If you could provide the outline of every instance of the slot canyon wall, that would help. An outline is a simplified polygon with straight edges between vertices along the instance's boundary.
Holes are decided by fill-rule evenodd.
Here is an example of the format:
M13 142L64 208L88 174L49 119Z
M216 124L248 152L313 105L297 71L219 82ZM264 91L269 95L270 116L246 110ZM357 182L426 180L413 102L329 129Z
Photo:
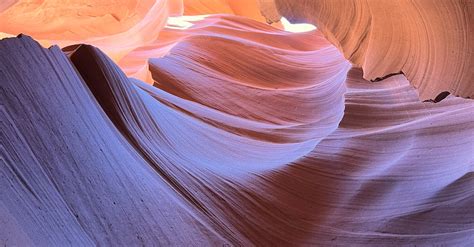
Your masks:
M0 2L0 91L1 98L0 201L0 245L9 246L311 246L389 246L412 245L470 246L474 244L474 146L473 55L474 1L470 0L312 0L291 1L287 0L66 0L8 0ZM288 32L279 21L282 16L295 23L312 23L318 28L305 32Z

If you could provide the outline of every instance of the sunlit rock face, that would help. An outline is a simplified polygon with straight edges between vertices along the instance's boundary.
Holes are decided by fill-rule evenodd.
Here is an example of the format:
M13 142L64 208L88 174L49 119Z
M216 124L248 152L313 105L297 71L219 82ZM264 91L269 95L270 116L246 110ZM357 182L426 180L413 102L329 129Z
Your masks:
M453 95L437 97L440 90L467 97L472 83L467 81L472 47L468 23L453 24L447 20L469 20L472 16L471 1L445 1L434 7L427 1L386 1L374 7L371 1L293 1L109 1L85 1L5 1L0 3L0 34L11 37L0 40L1 160L0 177L0 244L8 246L157 246L389 246L412 245L470 246L474 241L474 101ZM268 20L299 20L317 25L293 26L283 21L282 26L270 26L259 13L260 8ZM384 4L400 8L381 21L374 8L388 12ZM405 16L397 24L401 34L390 28L398 10ZM454 49L453 57L440 58L446 49ZM442 12L445 23L430 20ZM414 30L428 36L412 39ZM453 40L448 32L466 39ZM425 6L414 14L412 6ZM459 82L451 91L452 77ZM404 74L391 74L394 67ZM386 56L380 57L380 49L385 49ZM366 39L361 33L368 30Z
M62 46L80 43L92 44L100 48L117 61L128 52L157 38L161 29L165 24L169 14L180 12L179 7L166 0L148 0L144 1L132 0L113 0L90 1L86 0L48 1L39 0L35 1L18 1L3 10L0 14L1 23L0 32L5 36L14 36L21 32L32 36L45 46L56 44Z
M239 1L219 0L183 0L184 10L184 15L214 14L233 14L237 15L246 16L260 21L264 21L265 19L260 13L257 0L243 0Z
M431 1L417 0L368 0L305 0L301 1L283 0L261 0L262 11L271 20L279 19L280 14L295 22L309 22L315 24L324 33L326 38L343 52L346 58L364 71L364 78L368 80L374 80L398 73L404 73L410 81L412 85L418 89L421 99L434 99L441 93L446 91L457 96L468 98L474 98L474 69L474 1L466 0Z

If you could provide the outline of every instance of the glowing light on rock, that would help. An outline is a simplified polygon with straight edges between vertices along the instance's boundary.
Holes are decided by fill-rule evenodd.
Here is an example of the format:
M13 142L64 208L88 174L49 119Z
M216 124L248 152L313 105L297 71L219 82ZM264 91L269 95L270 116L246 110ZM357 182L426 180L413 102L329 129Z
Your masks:
M474 155L474 101L444 92L450 87L462 97L472 95L472 62L472 0L462 0L155 0L0 0L0 39L0 57L0 246L373 246L470 246L474 241ZM290 19L318 24L290 24L280 13ZM441 88L443 93L430 101L419 100L435 95Z
M291 32L298 33L307 32L315 30L316 28L314 25L305 23L301 23L293 24L288 21L285 17L282 17L281 20L280 20L284 28L284 30Z
M172 17L168 17L166 25L166 28L173 29L187 29L193 26L195 22L200 21L204 19L210 15L198 15L196 16L184 16Z

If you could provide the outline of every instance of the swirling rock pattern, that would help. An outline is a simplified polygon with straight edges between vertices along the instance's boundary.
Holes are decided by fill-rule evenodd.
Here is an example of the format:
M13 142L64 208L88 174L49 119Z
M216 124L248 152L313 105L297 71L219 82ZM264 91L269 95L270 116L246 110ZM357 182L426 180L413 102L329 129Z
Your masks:
M474 98L474 69L474 14L474 1L466 0L431 1L427 0L401 0L397 1L389 0L316 0L297 1L285 0L262 0L262 9L271 21L279 21L279 14L297 22L309 22L315 24L334 45L338 47L353 64L363 69L365 79L371 80L402 72L406 75L411 84L417 88L422 100L434 99L441 93L446 91L457 96L468 98Z
M41 0L19 1L10 5L0 12L0 18L2 22L0 26L0 32L4 33L3 37L20 33L26 33L37 39L45 46L56 44L62 47L78 43L85 43L94 45L105 51L110 56L117 61L130 51L156 39L160 31L164 26L169 14L179 11L176 6L165 0L149 0L145 1L115 0L90 1L74 0L60 1Z
M288 33L257 21L231 15L213 15L196 22L188 29L173 29L170 23L154 38L117 59L90 45L43 48L31 38L25 35L0 41L1 148L0 155L0 228L0 245L127 245L220 246L327 245L376 246L429 245L468 246L474 242L474 137L474 101L450 96L438 103L420 101L417 92L404 75L395 75L374 83L363 79L363 69L355 67L318 31L297 34ZM141 79L127 77L125 72Z

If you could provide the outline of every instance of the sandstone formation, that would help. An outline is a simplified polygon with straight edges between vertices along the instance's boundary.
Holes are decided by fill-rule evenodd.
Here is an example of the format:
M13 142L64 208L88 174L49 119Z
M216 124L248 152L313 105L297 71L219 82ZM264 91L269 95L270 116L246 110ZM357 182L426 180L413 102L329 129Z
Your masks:
M9 37L0 40L0 245L9 246L327 246L398 246L412 245L471 246L474 239L474 101L465 98L472 95L472 41L471 24L472 6L470 1L446 1L434 7L427 1L382 1L376 6L374 1L291 1L167 1L14 1L0 2L0 34ZM259 7L270 20L279 20L281 14L291 20L315 23L319 29L301 33L291 33L265 23ZM433 20L443 12L445 21ZM399 9L389 13L388 5ZM402 11L405 18L394 20Z
M315 24L324 34L327 39L342 51L347 59L351 61L354 65L363 69L365 80L376 80L395 74L401 73L405 74L412 85L418 89L421 99L425 100L434 98L444 92L467 98L474 98L474 68L474 0L451 0L441 1L419 0L303 0L299 1L287 0L260 0L263 13L272 21L278 21L280 16L284 16L293 22L307 22Z

